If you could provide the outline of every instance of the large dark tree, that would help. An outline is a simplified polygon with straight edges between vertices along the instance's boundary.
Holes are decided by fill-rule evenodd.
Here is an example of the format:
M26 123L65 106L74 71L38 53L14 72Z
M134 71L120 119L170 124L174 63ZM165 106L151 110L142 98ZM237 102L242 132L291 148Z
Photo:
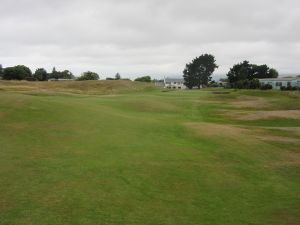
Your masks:
M32 77L32 73L30 69L27 67L23 65L17 65L19 66L9 67L5 68L3 74L3 79L6 80L23 80L27 78L31 78Z
M3 75L3 71L4 73L3 69L2 64L0 64L0 79L2 79Z
M54 79L59 79L59 72L55 70L57 69L54 67L53 67L52 71L49 75L49 78Z
M229 83L235 83L238 81L242 80L246 80L253 76L253 68L251 64L250 65L248 61L242 61L244 62L235 65L231 68L227 75L228 77Z
M39 81L47 81L48 79L48 75L47 71L43 68L38 68L33 75L34 78Z
M216 64L215 57L212 55L208 54L204 54L196 58L190 63L186 64L186 66L183 72L184 81L186 86L191 89L191 88L196 87L200 89L202 85L208 85L208 82L211 80L211 76L215 70L218 66Z
M121 76L118 72L115 76L115 80L120 80L121 78Z
M242 63L235 64L230 70L227 75L228 77L229 83L230 83L232 87L238 87L242 88L243 84L247 84L250 83L246 81L251 81L256 79L271 78L277 78L278 76L278 72L274 69L270 68L266 65L259 65L251 64L247 61L243 61ZM246 89L247 88L249 86L245 85Z
M98 74L94 72L88 71L86 72L84 72L77 80L81 81L86 80L99 80L100 78Z
M268 72L270 68L266 65L265 64L263 65L251 65L252 69L252 74L247 78L250 80L257 78L256 79L268 78Z

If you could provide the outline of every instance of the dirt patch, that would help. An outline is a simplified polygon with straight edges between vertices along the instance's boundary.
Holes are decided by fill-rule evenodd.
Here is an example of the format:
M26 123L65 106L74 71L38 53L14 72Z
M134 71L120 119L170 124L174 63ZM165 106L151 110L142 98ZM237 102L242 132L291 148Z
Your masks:
M275 118L290 119L300 119L300 110L281 110L277 111L264 111L244 112L232 112L232 111L225 114L233 118L241 120L247 120L249 121L254 120L271 119Z
M231 103L232 106L239 108L265 108L271 106L271 103L265 99L260 97L245 96L241 96Z

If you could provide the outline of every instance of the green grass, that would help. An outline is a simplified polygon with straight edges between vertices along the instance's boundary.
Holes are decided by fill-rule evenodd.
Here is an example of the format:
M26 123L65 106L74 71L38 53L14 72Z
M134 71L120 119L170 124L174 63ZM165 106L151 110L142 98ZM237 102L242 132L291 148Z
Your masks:
M264 120L244 121L227 117L223 111L247 111L266 110L261 108L237 108L230 104L241 96L261 97L270 102L267 110L300 109L300 93L248 91L231 91L225 95L210 90L204 91L194 91L162 92L149 87L145 89L132 88L136 91L123 91L114 95L92 95L71 93L33 90L19 92L17 89L0 91L0 225L80 225L93 224L113 225L117 224L140 225L188 225L193 224L212 225L300 225L300 182L299 173L300 135L290 130L281 130L276 128L300 127L300 120L271 118ZM214 125L233 130L226 132L217 132L213 130ZM264 140L256 137L262 133L274 138ZM235 132L235 126L240 126L246 132ZM189 123L199 124L199 129L190 128ZM283 141L277 137L284 138L291 137L290 142ZM107 93L100 90L91 94Z

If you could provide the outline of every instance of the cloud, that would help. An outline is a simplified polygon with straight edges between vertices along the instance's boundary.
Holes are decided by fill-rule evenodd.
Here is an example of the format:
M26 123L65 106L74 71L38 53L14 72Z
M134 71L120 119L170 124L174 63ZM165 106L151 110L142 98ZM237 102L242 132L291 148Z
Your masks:
M68 69L77 74L87 70L93 70L101 74L112 76L119 71L123 76L132 77L144 74L160 77L164 75L180 75L186 63L198 55L205 53L214 54L220 67L216 73L223 74L235 63L247 59L254 63L265 63L279 70L282 74L291 73L300 73L300 65L296 62L300 55L300 28L296 25L300 19L300 2L296 0L266 0L262 1L254 0L250 1L242 0L213 0L209 1L189 0L78 0L51 1L45 0L36 1L32 0L2 0L0 10L0 62L5 66L20 64L27 64L33 69L43 66L49 70L54 66L61 69Z

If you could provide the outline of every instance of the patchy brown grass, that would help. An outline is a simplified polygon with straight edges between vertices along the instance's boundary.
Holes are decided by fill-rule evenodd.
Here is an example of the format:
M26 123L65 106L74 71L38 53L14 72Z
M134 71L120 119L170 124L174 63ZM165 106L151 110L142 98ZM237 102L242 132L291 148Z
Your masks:
M240 97L233 101L231 104L232 105L235 107L240 108L265 108L271 106L271 103L265 99L261 97L247 96L240 96Z
M244 133L248 130L243 128L231 125L225 125L210 123L196 123L190 122L192 123L185 123L185 126L193 130L197 134L206 136L227 135L233 136L231 135L241 135L239 134Z
M299 144L300 146L300 138L295 138L276 135L273 135L269 133L267 129L263 128L255 128L247 129L246 127L242 127L231 125L225 125L210 123L185 123L185 126L193 130L196 134L196 135L208 137L221 136L236 137L240 136L242 138L246 136L250 140L255 141L253 140L268 141L274 141L278 142L294 144Z
M4 117L5 113L0 111L0 119Z
M272 220L269 224L270 225L300 225L300 215L298 211L298 210L300 207L299 203L298 205L296 205L292 208L289 209L279 210L273 213Z
M271 135L265 135L261 136L259 135L255 135L256 138L260 140L267 141L273 141L287 143L296 144L300 144L300 139L287 137Z
M279 110L277 111L263 111L243 112L233 112L231 111L225 114L230 117L233 118L241 120L251 120L270 119L278 118L289 119L300 119L300 110Z
M276 129L283 130L293 132L295 134L300 136L300 127L281 127Z

